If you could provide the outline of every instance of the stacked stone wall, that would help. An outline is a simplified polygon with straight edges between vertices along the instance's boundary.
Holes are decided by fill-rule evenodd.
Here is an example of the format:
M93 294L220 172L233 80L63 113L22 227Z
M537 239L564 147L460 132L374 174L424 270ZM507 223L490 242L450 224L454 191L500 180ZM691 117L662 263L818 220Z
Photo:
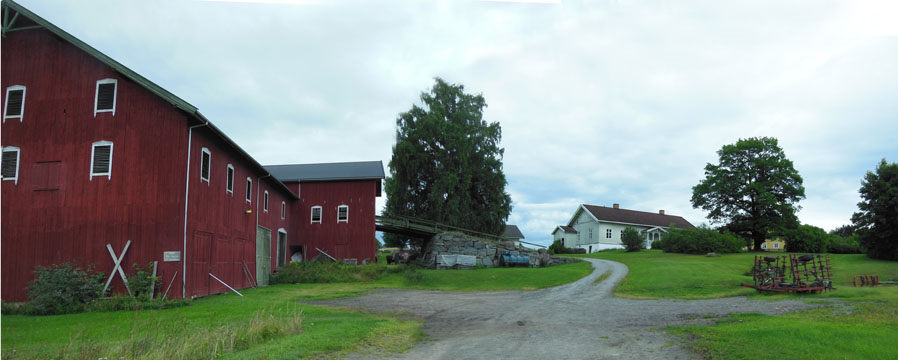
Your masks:
M442 233L434 236L425 250L424 255L420 262L422 266L429 268L444 269L449 267L439 265L438 260L441 255L461 255L476 256L475 266L494 267L501 266L501 256L507 254L517 256L523 255L528 257L530 267L550 266L560 264L573 262L573 259L552 256L547 254L544 249L534 250L515 247L514 241L496 242L473 237L458 233ZM450 268L473 268L469 266L455 265Z

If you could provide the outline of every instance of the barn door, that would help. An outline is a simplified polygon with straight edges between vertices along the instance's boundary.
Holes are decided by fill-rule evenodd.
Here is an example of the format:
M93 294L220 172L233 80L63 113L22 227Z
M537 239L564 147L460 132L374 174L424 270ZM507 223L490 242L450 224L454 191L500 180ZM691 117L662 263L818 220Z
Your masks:
M256 273L257 281L259 286L267 286L269 283L269 277L271 266L271 230L261 227L257 227L256 246Z
M283 229L279 229L278 234L277 263L278 268L286 264L286 260L289 255L287 253L287 234Z
M212 243L212 233L196 231L193 240L193 245L188 255L192 258L191 264L189 284L192 289L191 294L198 297L209 295L210 278L208 274L210 271L210 263Z
M215 235L212 249L212 259L209 273L211 273L220 279L226 282L232 282L233 278L231 271L233 261L231 261L231 249L230 242L226 237ZM224 285L217 281L213 280L210 283L210 294L224 293L228 291Z

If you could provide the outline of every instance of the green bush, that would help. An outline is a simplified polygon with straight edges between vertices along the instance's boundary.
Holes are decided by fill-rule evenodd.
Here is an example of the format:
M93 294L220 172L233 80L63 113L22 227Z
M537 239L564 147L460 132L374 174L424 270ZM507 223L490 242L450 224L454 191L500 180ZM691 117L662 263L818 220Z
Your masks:
M88 304L96 300L102 295L103 281L105 277L102 273L94 272L92 268L83 269L71 263L67 262L62 264L53 265L49 267L37 266L34 272L36 278L30 282L27 288L29 301L34 307L35 314L62 314L83 311Z
M681 228L671 227L664 236L661 246L664 252L694 254L706 254L711 252L718 253L736 253L740 252L745 242L740 238L730 233L721 233L715 230L703 227L693 228Z
M836 235L830 235L830 238L828 246L828 252L838 254L859 254L864 253L864 250L860 244L857 234L853 234L847 237L844 237Z
M388 266L382 263L375 263L360 265L346 265L334 262L308 261L306 262L292 262L280 268L277 273L271 276L271 283L275 284L318 283L347 282L366 282L376 280L391 272L402 271L398 267L392 266Z
M142 301L150 300L151 295L162 285L158 281L158 277L152 275L152 270L153 264L151 261L146 267L142 267L138 264L134 264L135 274L128 275L128 286L133 296ZM155 281L155 285L151 291L150 287L154 285Z
M641 236L637 230L631 227L626 227L621 233L621 241L624 246L628 252L635 252L640 250L645 247L645 239Z
M572 254L574 253L574 249L568 248L563 246L560 240L556 240L549 246L548 251L551 254Z
M791 229L784 232L786 244L786 251L791 252L819 253L823 253L827 252L827 246L831 237L822 229L811 225L801 225L795 229Z

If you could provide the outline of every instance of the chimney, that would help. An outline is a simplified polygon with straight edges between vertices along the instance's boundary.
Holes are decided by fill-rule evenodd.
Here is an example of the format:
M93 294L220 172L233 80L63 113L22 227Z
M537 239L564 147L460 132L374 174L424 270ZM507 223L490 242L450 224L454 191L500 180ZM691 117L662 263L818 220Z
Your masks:
M618 203L614 203L613 206L614 209L619 209L619 205Z
M659 214L661 215L665 215L665 210L661 209L663 210L659 210Z

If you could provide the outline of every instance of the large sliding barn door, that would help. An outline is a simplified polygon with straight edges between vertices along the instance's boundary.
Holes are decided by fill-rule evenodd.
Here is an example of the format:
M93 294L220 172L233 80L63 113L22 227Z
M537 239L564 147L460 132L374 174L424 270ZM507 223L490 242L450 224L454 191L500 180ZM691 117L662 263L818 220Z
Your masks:
M261 227L257 227L256 258L256 273L257 281L259 286L267 286L269 283L269 277L271 266L271 230Z
M192 259L191 263L189 284L192 289L190 294L197 297L209 295L210 277L209 278L212 241L213 237L211 233L205 232L195 231L191 250L188 254Z

